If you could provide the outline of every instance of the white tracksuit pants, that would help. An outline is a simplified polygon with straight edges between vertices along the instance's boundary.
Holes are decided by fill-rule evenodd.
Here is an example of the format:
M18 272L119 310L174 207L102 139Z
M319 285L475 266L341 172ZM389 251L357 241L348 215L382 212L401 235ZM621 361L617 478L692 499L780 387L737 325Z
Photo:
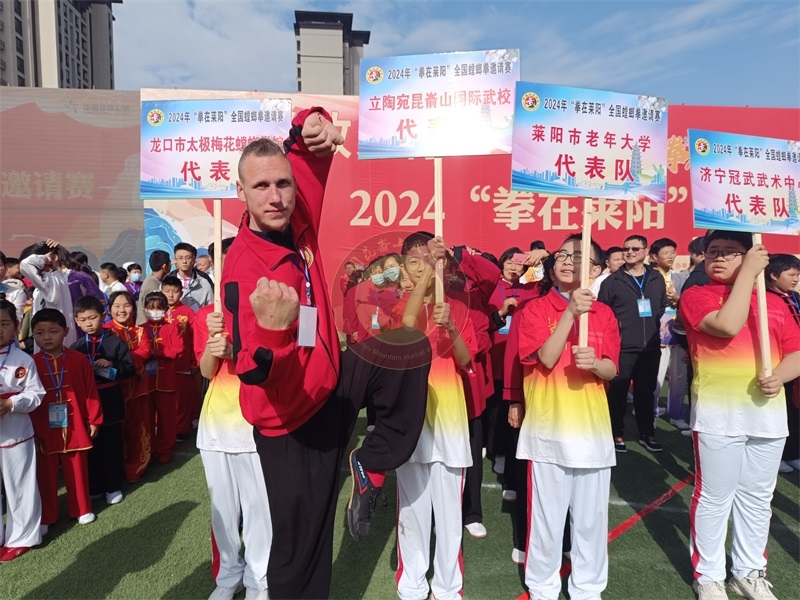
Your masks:
M233 453L200 450L210 495L212 512L211 519L212 529L219 554L220 563L215 584L224 587L235 587L242 583L250 590L263 590L269 588L266 576L272 538L272 526L265 484L259 456L256 452ZM244 558L241 554L242 539L245 545ZM240 536L240 516L242 525Z
M682 362L685 352L681 346L677 345L662 346L656 388L654 394L654 407L658 408L660 395L665 380L669 378L669 383L667 407L667 413L670 418L688 420L684 406L687 389L687 365Z
M460 600L463 583L463 564L461 551L462 531L462 496L466 469L448 467L439 462L431 463L407 463L396 469L398 496L398 522L397 527L398 549L397 594L403 600L425 600L431 591L437 600ZM430 561L429 551L432 526L432 514L436 528L436 539L434 561L434 575L429 588L426 576Z
M695 578L702 584L725 580L725 543L729 515L733 511L732 545L731 554L733 576L743 578L753 570L765 570L767 561L765 553L771 515L771 503L777 479L785 438L772 439L743 436L725 436L694 432L694 441L696 468L695 486L690 509L690 549Z
M570 600L600 599L607 584L608 572L607 540L608 536L608 509L611 468L569 468L547 463L535 463L531 461L529 468L529 487L528 512L530 525L525 565L525 580L531 600L557 600L561 589L560 569L562 562L562 546L565 521L569 508L572 544L571 553L572 570L568 582Z
M0 487L0 498L5 488L7 509L7 521L4 528L0 518L0 545L13 548L38 546L42 540L40 531L41 519L41 502L37 484L37 476L35 442L31 439L14 446L0 448L0 476L2 480Z

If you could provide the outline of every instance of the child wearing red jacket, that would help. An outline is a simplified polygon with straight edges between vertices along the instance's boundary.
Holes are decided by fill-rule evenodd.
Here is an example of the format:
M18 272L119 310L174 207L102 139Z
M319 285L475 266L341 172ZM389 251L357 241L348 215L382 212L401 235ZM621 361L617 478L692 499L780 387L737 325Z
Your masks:
M177 358L175 362L177 393L177 405L176 428L178 440L182 441L189 433L191 429L192 417L196 411L199 416L199 390L194 373L196 365L192 351L194 334L195 312L189 307L180 301L184 291L180 279L174 276L166 276L161 284L161 290L167 298L168 308L164 318L166 322L177 327L184 344L184 350Z
M501 273L498 267L475 251L463 246L453 248L453 256L459 264L460 270L455 278L451 278L451 288L460 287L463 282L469 313L469 317L473 324L477 347L472 373L467 376L462 372L467 403L472 464L466 471L462 503L462 514L465 528L472 537L483 538L488 534L482 522L481 490L483 477L482 451L484 436L482 422L488 399L494 392L494 385L489 354L492 344L488 303L500 280Z
M514 261L515 255L522 254L521 248L513 247L508 249L500 256L499 265L503 276L497 284L489 301L490 318L491 322L490 331L493 338L493 346L490 353L492 369L495 384L493 396L487 400L484 424L487 454L494 459L494 472L504 476L503 501L516 501L520 480L525 477L515 458L518 436L518 432L508 425L508 404L502 400L502 394L504 375L504 354L514 314L520 304L539 295L539 285L535 283L522 283L521 276L525 266ZM536 265L548 254L545 250L536 250L529 253L525 264Z
M136 316L135 312L136 302L134 296L128 292L114 292L109 299L109 313L112 319L103 326L126 343L132 355L136 372L134 376L120 382L125 400L125 420L123 424L123 440L125 471L126 480L131 483L140 479L149 463L152 450L152 417L149 399L149 382L145 370L145 363L150 359L151 353L150 341L142 326L135 326Z
M176 373L176 359L184 352L184 344L177 327L164 321L168 305L166 297L161 291L149 293L145 299L145 312L148 320L142 325L151 345L151 357L144 366L148 376L150 403L153 410L156 428L154 454L158 456L159 463L166 463L171 461L176 442L177 388Z
M58 518L58 472L61 465L67 491L69 516L84 524L92 523L96 518L92 510L89 487L88 451L103 422L103 414L92 367L84 354L63 346L68 330L64 315L56 309L43 309L33 316L32 325L34 338L40 350L33 357L46 391L42 404L30 414L38 442L37 476L42 505L43 534Z

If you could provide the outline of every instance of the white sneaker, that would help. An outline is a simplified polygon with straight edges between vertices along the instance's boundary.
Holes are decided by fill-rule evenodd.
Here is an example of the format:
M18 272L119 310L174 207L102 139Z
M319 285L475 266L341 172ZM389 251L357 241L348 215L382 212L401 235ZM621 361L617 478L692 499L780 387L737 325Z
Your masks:
M366 431L368 432L371 432L375 430L375 425L369 425L366 427Z
M778 600L771 591L772 585L765 578L765 571L752 570L749 575L741 579L735 577L731 577L728 584L730 589L738 595L753 600Z
M482 458L486 459L487 451L485 447L483 447L482 450L481 455L482 453Z
M657 418L662 416L667 413L666 412L666 408L662 407L659 406L655 411L655 417Z
M511 502L516 500L517 498L517 492L513 490L503 490L502 495L503 502L504 501Z
M94 522L96 519L95 513L90 512L83 515L79 516L78 523L82 525L88 524Z
M40 535L43 536L47 535L49 531L49 526L45 524L41 524L40 527Z
M681 434L686 437L692 437L693 431L690 429L684 429L686 430L681 430Z
M234 598L235 594L242 590L244 586L240 584L234 587L229 587L217 586L214 591L210 595L208 600L231 600Z
M511 557L513 562L518 565L523 565L525 561L525 552L521 550L513 548Z
M478 522L474 522L465 525L465 528L472 537L478 539L483 538L487 536L487 531L485 527L482 523Z
M794 470L791 465L784 461L781 461L779 467L779 473L790 473Z
M123 494L120 489L116 491L111 493L106 493L106 500L107 504L111 505L118 504L123 498Z
M791 460L785 461L785 462L794 469L800 471L800 459L793 459L795 460Z
M496 474L503 475L505 471L505 456L496 456L494 463L493 470Z
M254 590L256 589L246 588L245 600L269 600L268 589Z
M704 584L700 584L696 579L692 586L699 599L697 600L727 600L728 598L723 582L716 581Z
M683 419L676 419L670 418L669 420L670 424L681 430L690 430L690 425Z

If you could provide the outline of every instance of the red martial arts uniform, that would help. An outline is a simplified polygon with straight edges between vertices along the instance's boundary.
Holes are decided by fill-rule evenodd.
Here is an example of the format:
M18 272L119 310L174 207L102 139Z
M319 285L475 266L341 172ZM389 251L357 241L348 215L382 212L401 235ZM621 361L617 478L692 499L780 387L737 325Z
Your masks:
M149 380L144 367L151 356L151 347L150 340L143 327L134 325L128 326L122 325L112 320L103 326L122 339L127 345L133 357L136 373L134 377L120 381L125 399L125 420L123 424L123 440L125 460L125 473L127 482L134 482L140 479L149 463L152 450L152 426L153 418L149 398Z
M175 306L169 308L165 315L165 321L176 326L184 343L184 350L175 361L177 396L176 434L185 436L190 432L192 419L199 417L200 392L192 370L196 364L193 353L194 322L196 318L195 311L179 301Z
M165 463L170 461L176 444L177 386L175 363L184 350L183 340L178 329L175 325L163 322L155 322L148 320L143 326L151 345L151 357L145 366L148 377L150 397L156 428L154 453L159 455L159 462Z
M41 405L30 414L37 439L37 476L42 505L42 525L54 524L58 518L58 466L62 467L68 498L68 515L73 519L92 512L88 475L88 450L93 447L88 426L100 427L104 421L99 394L95 385L94 372L86 355L65 347L61 356L55 357L40 351L33 357L46 393Z

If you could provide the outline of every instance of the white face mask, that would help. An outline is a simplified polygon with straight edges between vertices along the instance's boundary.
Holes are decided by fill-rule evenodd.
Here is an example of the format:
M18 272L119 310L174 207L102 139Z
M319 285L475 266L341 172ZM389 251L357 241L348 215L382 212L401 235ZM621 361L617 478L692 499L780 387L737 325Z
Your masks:
M391 282L396 282L399 280L401 273L400 267L390 267L384 270L384 275L387 280Z
M145 310L145 314L147 318L153 321L159 321L163 320L166 311L160 310Z

